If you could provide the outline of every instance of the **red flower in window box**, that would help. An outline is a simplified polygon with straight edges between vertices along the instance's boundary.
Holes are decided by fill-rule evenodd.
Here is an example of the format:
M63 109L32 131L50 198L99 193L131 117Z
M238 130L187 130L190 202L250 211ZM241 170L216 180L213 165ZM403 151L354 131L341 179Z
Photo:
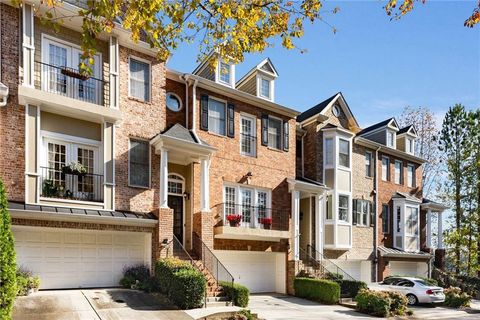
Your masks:
M229 223L231 227L238 227L240 224L242 217L241 215L235 214L230 214L226 216L226 219Z
M261 218L260 220L261 224L263 224L264 229L270 229L272 224L272 218L268 217L264 218Z

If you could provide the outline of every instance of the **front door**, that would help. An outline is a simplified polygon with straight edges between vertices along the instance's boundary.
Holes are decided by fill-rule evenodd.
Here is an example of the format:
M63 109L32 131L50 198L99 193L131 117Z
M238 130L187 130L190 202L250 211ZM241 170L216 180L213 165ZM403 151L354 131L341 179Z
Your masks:
M183 203L184 199L183 196L172 195L168 195L168 207L173 210L173 232L175 237L183 244L183 229L184 225L183 216Z

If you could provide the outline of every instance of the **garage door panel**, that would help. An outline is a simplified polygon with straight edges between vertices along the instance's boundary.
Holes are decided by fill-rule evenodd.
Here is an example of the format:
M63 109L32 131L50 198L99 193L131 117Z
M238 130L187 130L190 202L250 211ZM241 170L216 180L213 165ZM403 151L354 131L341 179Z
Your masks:
M136 264L150 264L150 256L147 241L147 233L133 232L79 230L13 226L17 256L17 264L26 268L41 277L41 289L117 286L125 266Z

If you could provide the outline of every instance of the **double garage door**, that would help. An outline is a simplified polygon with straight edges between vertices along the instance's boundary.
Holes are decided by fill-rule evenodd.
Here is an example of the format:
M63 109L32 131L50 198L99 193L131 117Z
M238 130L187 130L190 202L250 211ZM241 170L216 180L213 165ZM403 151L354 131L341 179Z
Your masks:
M252 293L271 292L286 293L286 260L285 253L245 251L230 251L216 250L215 254L222 263L234 278L235 282L246 286Z
M124 267L136 264L143 264L150 265L151 257L151 233L86 230L33 227L12 226L15 242L18 266L26 268L41 278L41 289L100 287L118 286Z

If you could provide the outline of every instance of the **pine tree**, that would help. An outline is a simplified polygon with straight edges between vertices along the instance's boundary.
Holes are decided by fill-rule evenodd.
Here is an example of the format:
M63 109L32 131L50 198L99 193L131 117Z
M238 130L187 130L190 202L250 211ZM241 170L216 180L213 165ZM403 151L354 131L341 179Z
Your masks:
M13 304L17 293L16 280L16 256L14 248L14 238L10 227L11 225L11 221L8 209L7 197L5 188L1 179L0 180L0 320L6 320L11 319L13 308Z

